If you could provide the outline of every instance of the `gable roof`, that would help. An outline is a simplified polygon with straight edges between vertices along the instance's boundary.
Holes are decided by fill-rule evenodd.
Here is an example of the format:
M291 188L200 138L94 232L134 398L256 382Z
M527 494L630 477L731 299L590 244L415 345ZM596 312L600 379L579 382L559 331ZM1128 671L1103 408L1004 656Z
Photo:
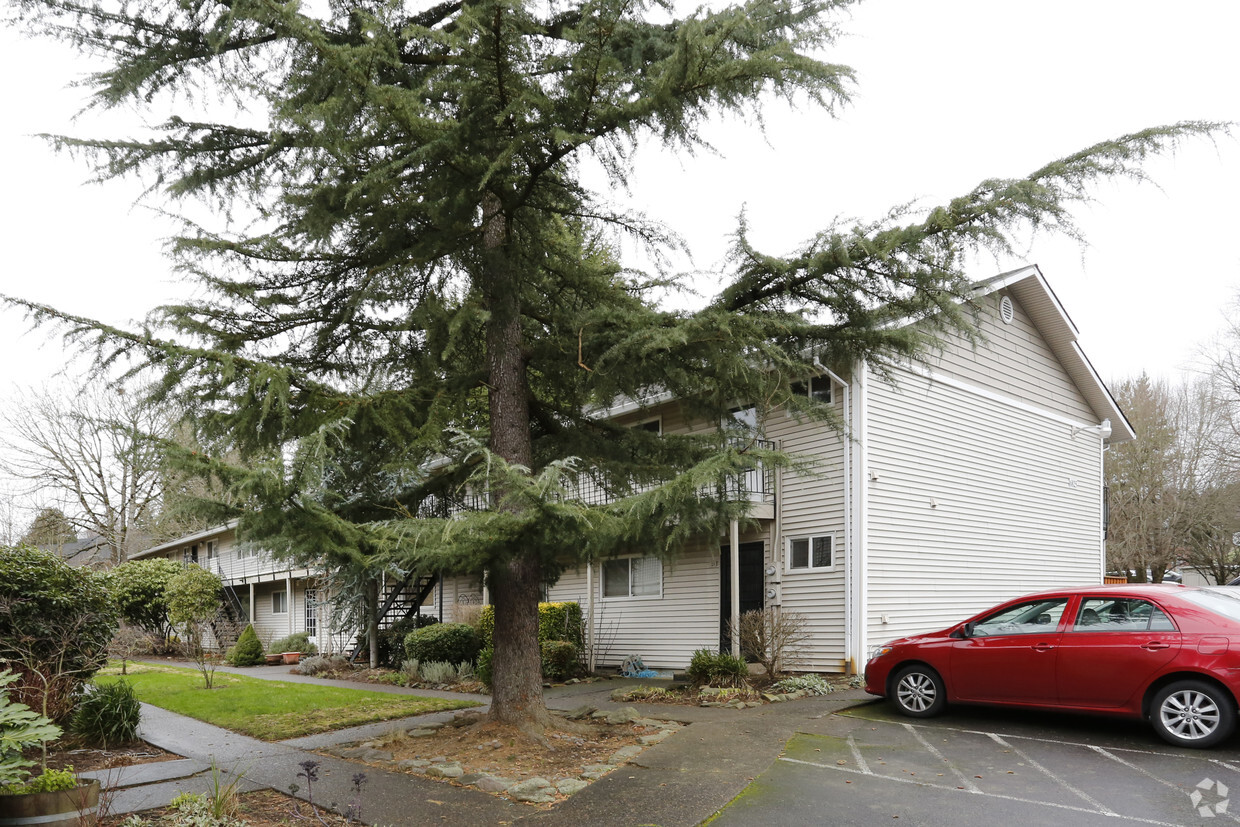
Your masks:
M1110 419L1112 430L1109 443L1121 443L1136 439L1135 431L1078 343L1079 331L1036 265L1030 265L976 283L975 288L979 295L986 295L1006 288L1025 311L1100 421Z

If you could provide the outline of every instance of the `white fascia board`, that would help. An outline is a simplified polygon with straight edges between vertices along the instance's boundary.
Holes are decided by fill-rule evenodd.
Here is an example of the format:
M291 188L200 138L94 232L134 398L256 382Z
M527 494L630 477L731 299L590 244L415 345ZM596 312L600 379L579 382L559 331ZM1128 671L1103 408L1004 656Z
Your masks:
M182 536L173 540L138 552L130 556L130 559L140 558L161 552L175 549L184 545L219 536L230 530L235 530L239 522L236 518L224 524L215 526L192 534Z

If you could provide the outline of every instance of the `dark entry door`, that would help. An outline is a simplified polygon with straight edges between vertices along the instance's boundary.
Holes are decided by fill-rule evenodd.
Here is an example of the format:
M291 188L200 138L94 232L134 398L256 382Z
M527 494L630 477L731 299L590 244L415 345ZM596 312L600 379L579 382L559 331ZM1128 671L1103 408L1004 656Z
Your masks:
M739 551L740 614L754 610L762 610L764 606L764 544L761 542L741 543ZM726 545L721 548L720 564L721 578L720 582L721 596L720 652L731 652L731 641L728 632L728 625L731 617L730 558L730 547Z

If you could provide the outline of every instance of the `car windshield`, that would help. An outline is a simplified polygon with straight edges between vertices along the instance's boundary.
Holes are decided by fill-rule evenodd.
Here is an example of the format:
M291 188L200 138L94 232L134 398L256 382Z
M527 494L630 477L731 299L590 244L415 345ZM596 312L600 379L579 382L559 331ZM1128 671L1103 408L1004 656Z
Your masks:
M1228 593L1204 589L1182 591L1179 596L1193 603L1230 619L1240 621L1240 597Z

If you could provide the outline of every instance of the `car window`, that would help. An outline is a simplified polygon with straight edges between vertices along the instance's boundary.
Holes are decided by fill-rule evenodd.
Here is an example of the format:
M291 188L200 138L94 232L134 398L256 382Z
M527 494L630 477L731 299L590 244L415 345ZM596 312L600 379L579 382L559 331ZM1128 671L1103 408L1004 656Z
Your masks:
M1240 596L1224 590L1192 589L1186 589L1176 595L1181 598L1232 620L1240 620Z
M1082 601L1072 628L1073 632L1120 632L1175 631L1175 627L1170 618L1151 602L1146 600L1126 598L1086 598Z
M1067 597L1026 602L996 612L974 623L971 631L973 636L986 636L1045 633L1056 630L1067 604Z

